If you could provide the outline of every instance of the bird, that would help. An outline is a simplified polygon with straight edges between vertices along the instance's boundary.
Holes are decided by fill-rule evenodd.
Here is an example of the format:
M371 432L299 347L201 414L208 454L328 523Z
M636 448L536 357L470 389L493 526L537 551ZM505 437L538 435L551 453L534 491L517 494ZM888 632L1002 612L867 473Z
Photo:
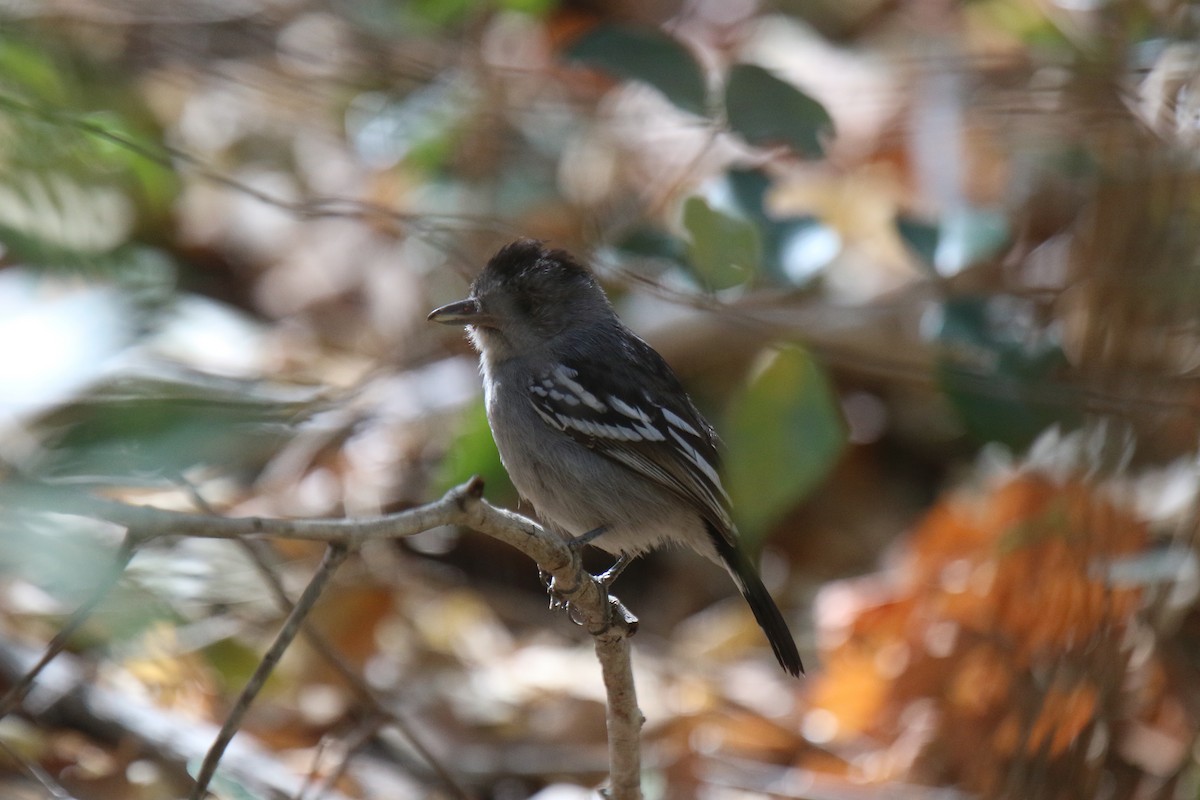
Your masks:
M564 249L549 249L540 241L523 237L500 248L472 283L467 298L433 309L427 319L439 323L464 326L479 355L487 417L502 463L519 494L532 505L544 525L577 547L588 543L617 557L613 567L598 578L608 586L632 558L668 544L683 545L725 568L747 602L783 670L796 677L804 670L791 630L741 544L731 513L731 501L721 482L718 436L691 400L665 358L621 322L614 307L589 268Z

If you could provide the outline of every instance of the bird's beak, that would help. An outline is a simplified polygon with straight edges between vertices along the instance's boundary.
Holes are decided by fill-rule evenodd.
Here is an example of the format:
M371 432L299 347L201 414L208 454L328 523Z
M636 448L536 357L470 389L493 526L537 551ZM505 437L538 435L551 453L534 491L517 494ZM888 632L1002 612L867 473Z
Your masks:
M452 324L471 325L483 322L484 315L478 301L472 297L463 300L457 301L438 308L429 313L428 320L443 324Z

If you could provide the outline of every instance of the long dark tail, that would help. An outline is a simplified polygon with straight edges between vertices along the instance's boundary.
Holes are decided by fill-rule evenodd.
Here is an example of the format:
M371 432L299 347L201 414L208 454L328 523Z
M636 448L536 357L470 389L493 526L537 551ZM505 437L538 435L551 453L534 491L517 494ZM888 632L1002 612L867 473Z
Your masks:
M720 557L748 604L756 620L766 636L781 667L789 673L797 677L804 672L803 665L791 632L778 607L764 585L755 568L746 556L719 531L706 521L709 533Z

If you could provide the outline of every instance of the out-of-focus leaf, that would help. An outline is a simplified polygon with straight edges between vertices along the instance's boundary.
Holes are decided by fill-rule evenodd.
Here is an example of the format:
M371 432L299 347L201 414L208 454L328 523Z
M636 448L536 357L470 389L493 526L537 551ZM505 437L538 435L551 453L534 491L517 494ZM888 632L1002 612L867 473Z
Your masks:
M390 168L403 160L408 166L434 173L444 165L452 153L458 134L458 126L470 104L461 83L451 80L440 80L420 88L400 99L383 92L366 92L355 97L348 106L345 116L347 134L361 158L377 169Z
M511 11L515 11L538 17L544 17L558 6L558 0L497 0L500 7Z
M1009 235L1007 220L1000 214L992 210L964 207L949 213L942 222L933 263L939 274L948 277L956 274L995 255L1007 243Z
M736 517L747 541L756 545L769 528L814 489L835 464L846 441L846 432L835 396L823 371L804 348L788 347L766 355L743 390L731 403L724 428L726 441L728 486Z
M439 492L443 492L477 475L485 481L488 497L494 502L505 504L515 502L517 493L501 463L487 420L485 408L482 401L467 408L459 425L456 437L441 465L436 481Z
M45 501L36 492L10 491L6 494L4 514L0 514L0 573L19 576L38 587L63 604L62 608L44 609L53 613L64 612L98 589L105 577L106 565L113 563L117 547L102 524L78 517L45 513Z
M636 80L653 86L681 109L697 114L704 114L706 107L706 89L703 73L689 50L676 40L656 30L607 25L600 25L591 30L569 48L566 56L571 60L584 63L628 80Z
M8 36L0 38L0 77L0 84L9 87L22 87L31 93L48 101L63 101L67 94L63 79L63 73L52 64L44 49Z
M440 27L445 27L462 22L476 5L472 0L415 0L408 5L412 12L424 22Z
M144 125L137 124L131 117L107 110L88 114L80 120L85 127L90 145L94 150L98 166L108 171L114 180L120 180L134 196L130 198L139 207L149 212L165 214L171 211L171 204L179 188L178 177L172 169L157 160L145 156L141 150L156 151L158 143Z
M109 594L100 610L90 619L81 634L88 639L79 641L81 647L101 647L110 648L115 644L128 643L142 636L154 627L162 625L174 625L178 620L168 605L140 588L126 585L123 581Z
M125 574L125 582L158 599L183 620L210 620L214 608L235 607L241 620L275 621L279 612L252 558L236 543L225 540L193 538L181 538L173 544L141 548Z
M680 238L658 228L643 226L632 230L614 246L616 250L629 255L644 258L658 259L683 264L687 261L687 243Z
M60 172L14 170L0 188L0 236L13 243L14 253L37 264L86 263L115 249L129 238L135 223L133 205L121 187L92 183L82 176Z
M690 265L709 289L720 290L746 283L757 273L761 259L761 244L757 227L748 220L714 209L702 197L691 197L684 203L683 223L691 238L688 254Z
M939 276L950 277L995 255L1008 242L1008 224L1003 216L991 210L964 207L946 215L937 225L902 216L896 219L896 228L902 239L918 257L921 263Z
M227 687L240 687L251 677L261 658L260 654L253 648L234 638L226 638L215 642L204 649L205 659L217 672Z
M782 218L768 214L765 205L765 197L772 184L769 178L762 170L731 170L728 174L729 185L739 208L758 225L763 241L762 270L781 283L797 286L805 284L831 262L841 250L841 240L837 233L811 216Z
M96 392L80 402L64 407L38 423L50 432L47 446L35 467L40 474L53 477L80 476L115 478L173 477L195 465L213 465L231 471L258 468L295 433L295 426L316 408L309 394L275 392L257 382L232 380L190 383L124 381Z
M1056 392L1051 392L1051 379L1067 364L1058 342L1035 327L1034 321L1021 313L1018 304L1010 298L960 297L945 302L936 336L941 347L937 370L939 382L971 435L983 441L999 441L1015 447L1025 447L1044 429L1056 422L1070 428L1079 422L1079 400L1065 384Z
M0 160L4 163L6 176L0 195L0 233L7 247L27 262L45 266L74 266L110 252L130 240L142 222L170 214L178 183L156 135L153 119L141 104L138 94L120 75L81 63L77 52L65 53L46 40L28 45L17 34L0 41L0 130Z
M818 157L824 154L820 139L823 133L832 129L832 120L822 105L791 84L780 79L764 68L749 64L736 64L730 71L725 90L725 105L730 127L751 144L758 146L787 145L801 155Z
M897 231L903 241L918 258L921 265L932 271L938 244L939 231L937 226L908 216L898 216L895 222Z

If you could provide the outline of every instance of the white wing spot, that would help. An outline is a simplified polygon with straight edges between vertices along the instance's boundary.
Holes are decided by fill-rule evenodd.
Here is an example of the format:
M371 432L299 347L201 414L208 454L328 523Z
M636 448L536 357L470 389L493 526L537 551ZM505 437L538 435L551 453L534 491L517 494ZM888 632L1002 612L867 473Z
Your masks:
M613 408L622 414L633 419L646 423L651 422L650 418L646 412L627 403L616 396L611 395L607 398Z
M640 434L642 438L648 441L665 441L665 437L662 432L651 425L646 424L644 425L638 425L634 426L635 430Z
M625 426L612 424L605 426L611 438L621 441L639 441L642 437L635 431Z
M557 420L537 405L535 403L533 406L538 415L550 426L559 430L563 430L564 428L560 419Z
M581 384L573 379L575 372L560 365L555 368L553 375L561 386L569 390L582 402L590 408L598 412L607 412L607 406Z
M684 419L670 410L663 407L662 411L668 423L694 436L700 437L702 435L695 428Z
M719 477L710 463L702 457L696 449L684 440L676 431L672 430L671 434L678 444L680 449L687 458L699 469L705 474L714 485L720 486Z

